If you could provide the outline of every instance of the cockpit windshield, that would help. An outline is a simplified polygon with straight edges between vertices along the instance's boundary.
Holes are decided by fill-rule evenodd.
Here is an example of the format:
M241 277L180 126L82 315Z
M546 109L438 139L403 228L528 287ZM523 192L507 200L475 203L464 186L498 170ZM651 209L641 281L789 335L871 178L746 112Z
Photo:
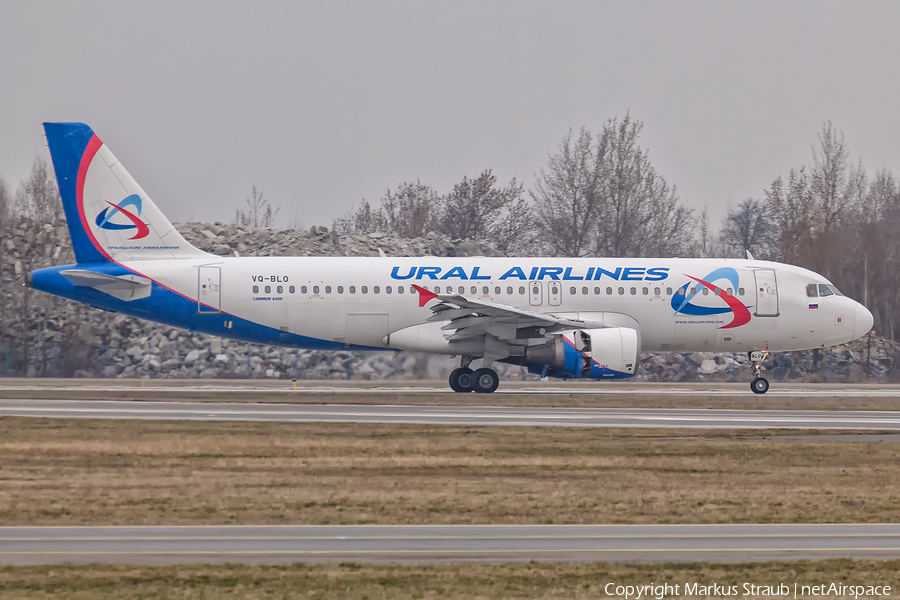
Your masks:
M833 295L842 296L844 295L832 284L813 284L808 284L806 289L808 297L824 297Z

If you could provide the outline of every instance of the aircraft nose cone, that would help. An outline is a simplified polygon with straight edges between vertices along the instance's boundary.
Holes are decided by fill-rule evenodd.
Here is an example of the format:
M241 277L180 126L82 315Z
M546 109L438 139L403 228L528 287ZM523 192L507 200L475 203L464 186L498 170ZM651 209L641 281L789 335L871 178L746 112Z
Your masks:
M861 304L857 304L855 312L854 339L860 338L868 333L872 328L874 323L874 319L872 314L866 307Z

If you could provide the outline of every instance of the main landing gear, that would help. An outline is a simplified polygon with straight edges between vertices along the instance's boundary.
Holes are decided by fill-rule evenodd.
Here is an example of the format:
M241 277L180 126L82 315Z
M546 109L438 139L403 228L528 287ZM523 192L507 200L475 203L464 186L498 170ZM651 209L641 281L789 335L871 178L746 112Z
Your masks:
M499 387L499 376L493 369L487 368L481 368L474 371L468 367L472 361L472 357L463 357L459 368L453 370L450 375L449 382L451 388L454 392L461 393L467 393L471 392L482 393L492 393Z
M751 391L756 394L765 394L769 389L769 383L767 379L761 376L762 367L762 363L768 355L768 351L763 352L759 351L748 352L748 356L751 363L751 368L754 378L750 385Z

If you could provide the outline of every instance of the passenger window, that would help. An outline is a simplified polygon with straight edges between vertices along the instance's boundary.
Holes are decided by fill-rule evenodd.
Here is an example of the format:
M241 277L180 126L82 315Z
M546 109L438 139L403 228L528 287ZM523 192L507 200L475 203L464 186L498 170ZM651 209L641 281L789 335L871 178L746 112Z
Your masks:
M833 295L833 293L829 286L824 284L819 284L818 287L819 295L822 297Z
M602 290L598 287L594 287L593 291L594 293L594 295L600 295L601 291Z
M501 289L499 286L495 286L495 290L494 290L497 295L501 294Z
M739 295L741 296L745 295L745 289L742 287L740 287L738 291Z
M386 286L385 291L386 294L391 294L392 292L392 287L390 286Z
M637 292L635 287L631 287L630 290L631 295L636 295Z
M351 294L355 294L356 292L356 287L354 286L349 286L349 293Z
M729 287L728 289L727 287L727 295L729 295L729 296L733 295L733 289Z
M587 287L583 287L582 290L582 294L584 295L588 295L589 291Z
M470 291L471 289L471 294L475 295L476 293L477 295L477 287L475 286L471 286Z
M344 290L343 286L337 286L337 293L339 294L343 294Z
M623 287L619 287L618 290L618 294L620 295L624 295L625 291Z
M403 294L404 292L404 286L398 286L397 291L398 294Z
M644 287L643 290L643 295L645 295L645 296L649 294L649 289L646 287Z
M380 287L378 286L374 286L373 289L373 293L375 294L379 294L380 292Z
M661 292L661 290L659 287L655 287L657 288L654 288L654 295L659 296Z
M453 292L452 286L447 286L446 289L446 293L448 294L452 294Z
M319 294L320 289L319 286L313 286L313 294Z
M253 293L255 294L259 292L259 286L255 285L252 288Z
M489 288L488 286L484 286L482 289L483 294L487 295L488 293L489 295Z
M308 293L308 289L307 286L303 285L305 286L301 286L301 292L302 294L306 294Z
M458 294L463 294L465 293L465 289L463 286L459 286L458 289Z
M368 287L366 286L361 286L361 293L363 294L367 294L368 292Z
M818 296L818 286L815 284L808 284L806 287L806 293L808 297L813 297L813 298Z
M577 291L575 287L570 287L570 295L574 295L578 292Z
M325 286L325 292L326 294L330 294L332 291L332 290L331 286Z
M508 285L506 293L509 295L512 295L513 293L513 287Z
M519 286L518 292L520 295L524 295L525 293L525 287L523 286Z
M613 294L613 290L611 287L607 287L606 289L606 293L607 295L611 295Z
M265 286L264 290L266 294L270 294L271 292L271 286L267 286L269 285Z
M666 294L667 296L671 296L672 294L672 289L671 287L667 287L666 290Z
M277 286L276 290L278 294L282 294L283 292L283 286Z

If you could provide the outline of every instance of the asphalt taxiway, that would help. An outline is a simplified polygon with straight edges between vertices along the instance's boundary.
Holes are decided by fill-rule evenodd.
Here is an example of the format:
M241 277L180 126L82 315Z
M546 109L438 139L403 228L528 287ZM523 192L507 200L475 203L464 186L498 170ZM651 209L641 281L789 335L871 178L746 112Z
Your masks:
M900 524L847 524L747 525L724 524L720 525L507 525L383 526L379 525L150 527L0 527L0 564L108 563L157 564L211 562L239 562L262 563L350 561L369 562L486 562L533 561L688 562L700 561L731 562L837 558L872 559L896 558L900 550Z
M816 411L624 408L538 408L475 406L455 407L447 406L322 404L290 404L178 402L0 399L0 416L39 417L50 418L190 420L195 421L257 421L448 425L678 428L715 429L814 429L900 431L900 411Z

